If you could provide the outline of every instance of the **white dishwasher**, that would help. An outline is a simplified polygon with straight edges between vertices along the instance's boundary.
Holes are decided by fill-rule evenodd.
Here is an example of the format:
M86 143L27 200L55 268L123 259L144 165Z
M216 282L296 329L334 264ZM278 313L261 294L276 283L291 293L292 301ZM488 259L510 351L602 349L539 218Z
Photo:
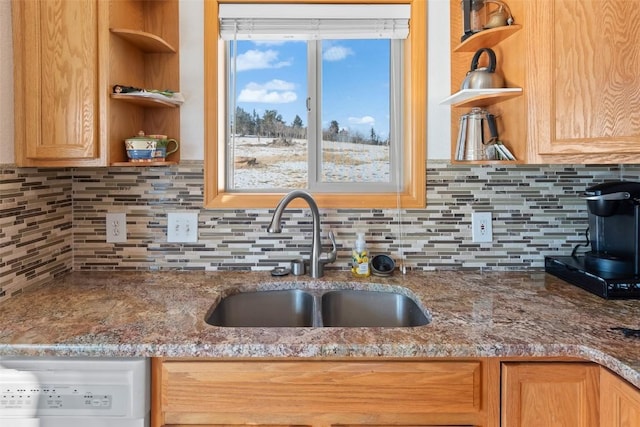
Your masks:
M62 357L0 357L0 426L23 427L149 427L150 405L150 371L149 358L84 358Z

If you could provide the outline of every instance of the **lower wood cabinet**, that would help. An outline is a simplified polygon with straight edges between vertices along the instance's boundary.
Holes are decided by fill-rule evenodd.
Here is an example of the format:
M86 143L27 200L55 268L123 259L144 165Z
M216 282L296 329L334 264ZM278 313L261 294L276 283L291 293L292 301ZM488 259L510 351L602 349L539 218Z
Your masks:
M640 426L640 391L616 375L602 367L600 379L601 398L600 427L636 427Z
M152 422L152 427L191 425L289 425L324 426L335 425L348 426L383 425L442 426L489 426L487 419L496 417L488 413L493 410L497 413L498 402L488 398L487 377L498 374L499 367L496 363L493 374L488 363L480 360L468 361L228 361L206 361L154 360L153 377L154 400Z
M599 365L590 363L556 363L543 362L539 363L504 363L502 367L502 398L501 403L502 427L530 427L537 426L574 427L597 427L599 422Z

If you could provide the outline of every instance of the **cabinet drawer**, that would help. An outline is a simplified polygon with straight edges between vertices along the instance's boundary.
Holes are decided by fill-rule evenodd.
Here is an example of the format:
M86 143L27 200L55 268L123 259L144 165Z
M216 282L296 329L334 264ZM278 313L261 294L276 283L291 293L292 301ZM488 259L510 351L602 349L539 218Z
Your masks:
M165 423L204 420L221 424L233 422L254 423L294 422L298 420L321 417L330 422L334 415L343 422L360 423L362 419L395 419L423 414L475 413L481 409L481 362L341 362L317 361L277 362L177 362L163 362L161 372L161 403Z

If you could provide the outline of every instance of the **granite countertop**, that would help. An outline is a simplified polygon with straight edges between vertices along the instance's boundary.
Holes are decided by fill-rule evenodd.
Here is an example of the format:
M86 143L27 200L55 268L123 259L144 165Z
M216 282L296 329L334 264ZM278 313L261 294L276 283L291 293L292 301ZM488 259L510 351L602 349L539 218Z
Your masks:
M266 272L74 272L44 286L33 288L0 304L0 355L223 357L395 357L576 357L601 363L640 388L640 338L628 338L611 327L640 328L640 301L607 301L542 272L417 272L385 278L355 279L345 271L330 271L321 279L311 279L307 276L274 278ZM207 325L203 320L212 305L225 295L245 290L295 288L321 289L337 287L349 289L395 290L413 297L431 313L432 321L429 325L411 328L222 328Z

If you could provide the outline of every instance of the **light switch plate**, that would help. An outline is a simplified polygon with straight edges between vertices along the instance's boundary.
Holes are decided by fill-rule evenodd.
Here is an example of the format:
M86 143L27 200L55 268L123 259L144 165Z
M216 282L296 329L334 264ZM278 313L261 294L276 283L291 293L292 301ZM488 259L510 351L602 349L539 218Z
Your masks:
M126 242L127 238L126 221L126 213L106 213L106 243L122 243Z
M182 243L196 243L198 240L198 212L169 212L167 215L167 242Z

